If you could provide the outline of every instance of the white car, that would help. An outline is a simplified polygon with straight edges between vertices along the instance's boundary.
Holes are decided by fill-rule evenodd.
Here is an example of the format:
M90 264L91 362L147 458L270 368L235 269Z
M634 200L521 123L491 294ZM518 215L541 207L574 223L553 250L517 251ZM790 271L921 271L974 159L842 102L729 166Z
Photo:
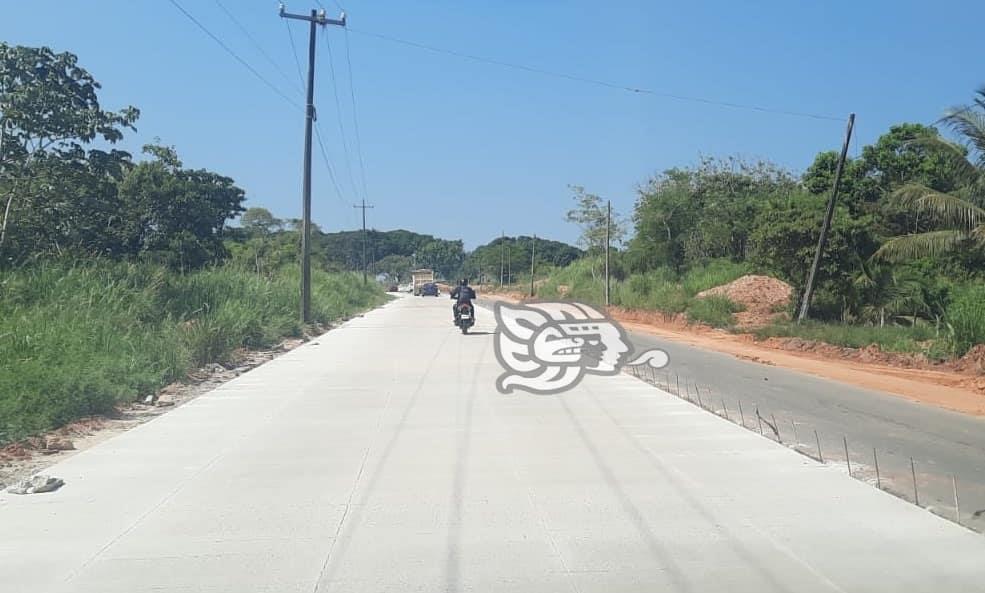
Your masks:
M409 293L413 291L413 285L411 284L403 284L398 287L399 292L405 292Z

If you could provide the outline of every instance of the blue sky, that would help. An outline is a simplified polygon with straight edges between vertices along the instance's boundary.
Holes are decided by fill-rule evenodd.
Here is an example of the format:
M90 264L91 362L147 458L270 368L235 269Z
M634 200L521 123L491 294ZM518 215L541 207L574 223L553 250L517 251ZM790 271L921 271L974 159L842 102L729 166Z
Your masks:
M674 94L841 117L857 112L855 151L899 121L933 122L947 107L969 101L974 90L985 83L979 35L985 7L981 2L847 1L670 2L631 0L613 2L340 0L347 10L351 32L328 28L348 150L343 149L325 39L319 39L316 90L320 127L343 194L337 196L315 147L313 218L325 229L355 228L360 218L351 205L363 197L350 101L346 48L349 44L366 181L370 226L382 229L402 228L464 240L470 248L500 234L533 234L573 242L579 232L562 218L571 201L568 184L578 184L613 201L614 210L630 215L637 185L665 168L692 164L703 155L766 158L799 172L818 152L839 147L845 123L757 112L641 94L472 61L394 43L364 34L370 32L507 62ZM6 3L0 10L0 40L72 51L103 85L102 102L111 109L131 103L143 110L137 133L129 134L124 146L134 151L156 137L177 147L187 166L208 168L231 176L248 192L249 204L267 207L280 217L299 217L303 115L237 63L166 0L35 1ZM278 66L276 70L213 0L178 0L185 8L268 79L299 103L303 101L288 34L273 1L222 0ZM307 32L302 22L290 23L304 67ZM313 5L290 0L289 11L305 12ZM338 8L331 0L322 0L333 17Z

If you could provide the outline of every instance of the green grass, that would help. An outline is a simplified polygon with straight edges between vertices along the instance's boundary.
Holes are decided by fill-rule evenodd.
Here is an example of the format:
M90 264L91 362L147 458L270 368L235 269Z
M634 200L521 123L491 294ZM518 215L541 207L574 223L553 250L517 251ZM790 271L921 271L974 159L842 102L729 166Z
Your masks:
M668 314L682 313L687 308L689 299L683 287L674 281L672 276L665 272L651 272L646 274L636 274L631 276L625 281L614 284L612 291L612 302L618 305L631 308L656 310Z
M945 319L948 329L948 340L951 352L957 356L962 356L975 345L985 343L985 286L979 285L972 285L958 291L946 311Z
M225 362L236 347L268 347L287 336L298 335L303 331L296 314L298 271L282 271L268 278L226 267L207 269L182 276L155 266L101 262L82 265L52 262L0 273L0 442L13 440L89 415L109 412L116 403L134 400L186 375L189 370L210 362ZM375 282L365 286L357 275L330 275L316 270L313 275L312 320L323 324L384 302L385 297Z
M901 326L889 325L881 327L837 324L810 321L799 324L789 322L773 324L756 330L755 334L758 339L764 339L770 337L796 337L845 347L862 348L875 344L885 352L915 353L928 351L927 343L935 338L935 330L931 325Z
M720 296L710 296L691 300L687 308L688 323L698 322L717 327L729 327L735 324L734 313L740 312L743 308L726 297Z
M753 268L747 263L736 263L728 259L712 259L701 265L692 267L683 275L681 282L690 297L702 291L731 282L742 276L753 273Z

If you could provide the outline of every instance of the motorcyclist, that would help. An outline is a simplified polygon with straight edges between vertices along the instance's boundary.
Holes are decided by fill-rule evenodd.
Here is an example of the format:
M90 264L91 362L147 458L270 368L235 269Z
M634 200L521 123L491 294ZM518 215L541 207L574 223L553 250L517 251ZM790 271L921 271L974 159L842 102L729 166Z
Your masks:
M453 306L454 322L457 325L459 318L459 306L464 303L468 303L472 308L474 320L475 316L475 309L472 305L472 300L476 298L475 290L470 286L466 277L459 281L459 285L452 289L449 297L456 301Z

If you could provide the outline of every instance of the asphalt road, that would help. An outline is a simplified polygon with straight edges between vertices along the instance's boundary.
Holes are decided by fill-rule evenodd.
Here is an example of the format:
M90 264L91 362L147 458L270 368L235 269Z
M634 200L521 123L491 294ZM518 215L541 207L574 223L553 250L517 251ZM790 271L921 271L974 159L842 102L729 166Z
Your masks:
M819 435L822 458L844 464L844 438L848 441L853 471L875 483L875 455L878 459L882 485L912 500L914 496L910 456L914 461L920 502L947 517L955 518L952 476L956 478L962 523L979 530L985 529L985 512L976 514L985 508L985 420L904 399L896 395L864 389L802 373L742 360L730 355L713 352L640 333L629 333L636 350L658 347L669 353L671 363L667 370L674 392L678 376L693 400L695 384L700 389L704 403L720 411L727 407L731 417L739 417L738 404L741 400L748 427L758 431L755 410L768 419L774 415L783 443L800 443L799 449L816 455L815 429ZM666 385L668 374L657 373L655 379L659 385Z
M55 493L28 496L0 495L0 585L4 591L69 593L195 592L517 592L770 592L985 591L985 538L738 426L630 376L589 377L573 390L554 396L497 393L492 316L481 314L475 335L463 336L451 325L447 300L404 297L347 324L154 420L57 463L47 471L67 482Z

